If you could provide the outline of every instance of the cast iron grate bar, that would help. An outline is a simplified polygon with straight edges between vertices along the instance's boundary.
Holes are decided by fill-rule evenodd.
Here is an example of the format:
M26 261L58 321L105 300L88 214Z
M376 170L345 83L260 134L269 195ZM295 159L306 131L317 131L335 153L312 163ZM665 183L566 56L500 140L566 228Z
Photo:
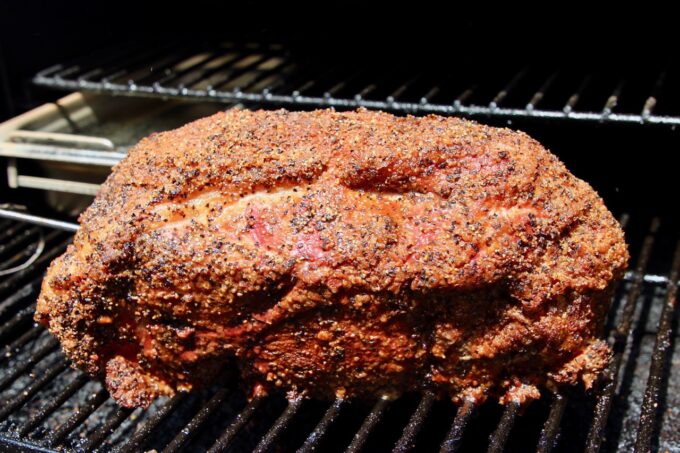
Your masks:
M489 104L490 109L494 110L498 109L500 105L510 92L514 91L514 87L524 78L527 73L529 68L524 68L513 76L506 86L500 91L499 91L493 99Z
M30 305L19 310L18 310L10 320L4 323L0 329L0 338L4 337L14 330L26 320L32 319L35 312L36 303L31 303ZM31 295L35 294L37 293L37 289L31 285ZM20 298L24 300L27 298Z
M182 81L177 86L181 91L199 82L210 80L212 76L226 70L236 62L243 60L244 56L241 52L225 56L228 57L218 65L209 69L203 70L199 72L187 73L182 76ZM158 81L156 87L157 90L162 90L163 86L162 81ZM210 84L207 89L213 89ZM224 55L219 55L220 58L225 57Z
M42 271L50 262L64 251L67 245L68 241L63 241L57 245L48 249L46 248L40 256L30 267L16 272L0 283L0 297L4 297L10 292L16 289L18 285L28 277ZM45 242L47 243L56 238L61 233L55 231L45 236Z
M27 225L23 223L16 223L16 224L9 226L7 229L0 231L0 243L4 243L20 234L22 230L26 229Z
M613 398L615 393L619 371L622 363L623 354L632 325L635 309L642 290L644 279L644 273L647 268L655 238L659 225L659 220L655 218L652 222L648 233L644 240L641 252L636 265L633 284L627 296L620 320L615 330L613 345L614 356L607 370L607 381L599 395L596 405L594 415L586 443L586 453L595 453L599 451L604 435Z
M118 65L91 60L44 70L32 79L38 85L59 89L89 91L122 95L201 100L221 102L244 102L306 108L367 108L409 113L479 116L511 118L539 118L556 120L680 126L680 111L664 115L655 113L655 107L666 92L672 93L675 87L667 87L673 78L668 76L668 69L662 69L657 76L656 69L648 68L648 74L657 82L650 87L628 79L614 80L612 91L599 111L581 111L577 109L583 98L599 94L590 92L592 76L584 73L558 72L540 75L538 65L528 65L513 74L497 71L498 75L483 77L486 86L470 85L456 98L448 98L442 94L461 89L458 84L462 82L435 67L421 67L407 71L396 71L387 64L373 64L371 70L354 73L347 71L328 80L325 67L305 61L298 61L291 67L282 64L272 73L281 77L278 87L293 79L301 89L289 91L260 89L254 83L247 89L220 89L245 74L261 75L258 66L240 67L236 64L246 58L261 56L262 62L275 57L286 59L288 53L278 48L261 46L254 47L206 45L179 52L176 47L139 59L140 52L131 52L128 57L137 59L127 65L123 56L115 61ZM627 91L644 93L646 89L648 94L642 96L641 103L625 111L616 111ZM503 87L490 99L481 100L478 104L468 103L473 92L488 92L494 87ZM429 81L430 87L419 88L424 95L416 99L408 95L412 86L424 79ZM321 79L327 80L329 89L320 91L310 89ZM560 85L571 86L573 91L565 93L560 89L552 89L559 75ZM532 88L529 79L545 81L537 88ZM539 105L565 105L562 109L548 107L541 109ZM236 53L240 58L227 58ZM149 67L165 69L149 71ZM215 67L214 62L226 59Z
M461 406L458 409L453 422L440 448L440 453L452 453L457 451L460 446L464 432L476 408L476 403L471 400L465 400Z
M341 398L336 398L326 411L323 416L310 435L306 439L303 445L298 449L297 453L310 453L315 451L323 438L327 431L340 414L346 402Z
M264 400L264 397L257 397L250 401L235 418L233 422L229 426L222 434L219 438L208 451L208 453L217 453L225 451L243 426L247 423Z
M178 393L170 399L139 428L128 441L117 449L114 451L121 453L130 453L136 451L141 450L144 444L151 434L171 413L179 404L185 400L187 396L186 393Z
M40 228L36 227L32 227L23 231L17 235L7 242L0 243L0 257L4 257L4 255L14 251L19 247L27 242L31 240L40 233Z
M78 409L66 422L53 431L46 437L45 442L49 447L55 447L61 444L66 437L74 430L77 428L108 399L108 394L103 388L90 396L85 404Z
M35 304L33 304L21 310L12 318L3 325L0 329L0 340L17 334L17 331L20 331L27 326L33 318L35 310Z
M17 395L13 398L5 402L0 412L0 421L3 421L32 397L61 373L68 368L68 363L62 360L60 360L41 373L41 375L34 380Z
M38 292L42 278L36 278L24 285L8 297L2 300L2 308L0 308L0 317L3 317L7 314L16 310L30 300L32 300L33 296ZM13 316L17 315L16 311Z
M92 79L96 76L99 76L101 81L107 84L114 80L122 80L123 76L136 72L143 68L144 66L149 67L148 62L155 62L168 52L174 52L181 51L183 44L173 40L163 42L157 47L132 48L130 53L119 53L113 61L105 66L98 66L79 76L78 80L84 82Z
M135 72L140 73L138 76L130 76L127 78L127 82L131 87L144 86L148 83L154 83L157 75L161 75L162 79L175 72L171 69L177 65L190 58L192 54L190 50L185 48L185 49L176 50L170 54L165 56L159 61L155 62L153 67L147 67L143 62L141 67L137 68Z
M128 418L133 411L133 409L123 408L119 407L115 411L112 417L111 417L99 428L92 434L88 438L85 444L81 447L83 451L87 451L88 452L93 451L101 445L107 437L111 434L121 425L124 420Z
M607 99L602 111L602 114L605 118L612 114L614 110L618 105L622 90L625 85L625 81L621 79L615 87L613 92Z
M36 350L32 352L29 358L21 361L20 363L15 365L0 381L0 391L2 391L28 370L48 355L57 349L58 343L56 339L50 336L43 345L39 346Z
M302 79L295 82L296 89L293 89L292 95L296 100L302 95L319 86L321 81L329 79L337 79L340 69L341 68L336 65L316 76L303 77ZM300 83L303 79L304 83Z
M175 437L164 449L162 453L173 453L178 451L188 442L192 439L205 421L222 403L226 398L230 392L227 388L220 388L212 397L199 411L192 419Z
M255 75L252 79L248 81L243 85L238 86L232 89L234 92L245 91L257 86L262 82L268 78L270 78L275 75L281 71L284 71L292 66L284 61L279 63L275 65L269 69L263 70L258 74Z
M529 101L526 106L526 110L530 111L534 110L544 97L546 93L554 83L560 73L555 72L547 79L533 95Z
M381 397L376 403L366 417L363 423L351 442L346 451L346 453L356 453L360 451L364 445L373 430L382 418L385 412L391 403L390 397Z
M241 67L231 68L224 73L228 76L224 77L216 83L209 85L210 93L222 93L222 91L218 91L219 88L228 85L235 80L239 79L243 75L247 74L251 71L255 71L258 67L266 62L270 57L263 55L259 55L247 64ZM243 61L248 61L248 56L237 60L234 62ZM231 93L237 93L238 89L233 89ZM184 87L183 91L188 93L188 88ZM165 87L163 90L167 90Z
M549 453L554 447L560 425L567 403L567 397L560 394L556 394L551 405L549 414L542 430L537 447L537 453Z
M644 118L648 118L652 113L657 104L657 100L662 91L662 89L665 84L667 76L667 70L664 70L659 76L656 81L653 89L649 97L647 98L643 107L642 116Z
M658 411L659 395L661 390L663 377L665 370L667 356L670 352L672 329L672 321L677 305L677 293L678 287L677 282L680 272L680 241L676 247L668 284L665 303L663 305L653 352L651 365L640 416L635 450L639 452L651 451L653 437L655 433Z
M77 392L84 387L88 380L87 376L83 374L78 374L73 380L56 395L39 408L37 412L33 413L24 424L19 427L18 432L20 436L24 437L34 430L38 425L46 419L58 409L70 398Z
M576 90L568 99L562 110L565 115L569 115L573 112L581 97L590 84L592 79L592 75L588 75L583 78L582 82L578 86Z
M225 55L213 51L211 54L202 57L190 65L178 71L170 71L160 79L154 82L154 86L161 87L172 82L172 86L176 86L180 88L186 87L186 82L187 76L200 77L205 78L205 74L197 73L195 70L214 62ZM235 54L230 57L227 53L227 64L231 64L238 54Z
M5 435L0 434L0 445L7 448L4 451L25 453L29 452L44 453L63 453L58 451L51 448L47 448L33 443L29 441L25 441L17 438L4 436Z
M120 49L117 49L110 53L100 54L92 58L100 63L95 68L85 72L81 71L78 76L78 80L87 80L96 77L101 77L105 78L107 74L103 72L102 66L106 66L110 74L114 74L119 68L126 67L130 67L135 62L135 58L130 58L128 54L133 53L141 61L146 61L154 54L166 49L159 47L152 49L143 49L136 45L127 45ZM54 69L56 75L64 68L60 65ZM121 57L129 57L123 61L125 66L121 66ZM173 47L177 47L177 43L172 43ZM170 43L165 43L169 49Z
M43 332L45 332L43 328L39 326L33 326L27 331L18 338L8 345L5 346L5 352L0 358L0 363L4 363L5 361L9 359L21 349L25 345L32 340L33 340Z
M412 415L400 438L397 442L393 450L393 453L403 453L408 451L414 447L415 438L422 427L435 401L435 395L430 392L424 392L420 401L416 409Z
M490 437L490 444L488 449L488 453L501 453L503 449L516 420L520 406L520 404L516 402L511 402L506 406L500 421L495 431Z
M304 397L298 396L289 401L288 405L281 415L277 419L271 428L263 437L253 451L255 453L265 453L271 447L278 437L289 424L292 419L299 410L304 401Z

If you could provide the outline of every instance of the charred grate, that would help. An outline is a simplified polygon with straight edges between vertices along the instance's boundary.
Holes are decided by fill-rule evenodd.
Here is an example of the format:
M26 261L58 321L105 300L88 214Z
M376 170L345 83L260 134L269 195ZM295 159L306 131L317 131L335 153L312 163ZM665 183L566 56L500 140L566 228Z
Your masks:
M408 113L514 118L534 118L547 120L680 126L680 110L674 100L680 91L675 64L618 71L592 69L592 73L576 65L546 69L544 65L517 66L463 61L455 68L381 60L378 55L370 62L357 63L337 61L328 66L310 58L294 56L279 46L239 46L231 44L208 44L198 47L165 44L156 48L126 48L67 64L55 65L40 72L33 79L35 84L51 88L169 99L187 99L228 103L237 102L304 108L365 108Z
M634 264L615 296L608 324L615 356L608 371L610 379L590 395L575 391L571 394L548 395L526 407L488 403L478 407L469 401L458 407L438 400L430 393L406 395L396 400L379 398L371 405L338 399L329 403L298 398L288 401L281 394L247 401L231 373L218 387L158 400L147 411L117 408L100 384L71 369L52 338L42 328L34 325L31 317L43 273L51 259L63 251L75 226L45 220L42 227L15 219L2 223L4 233L0 247L0 270L8 267L7 263L26 258L42 240L45 250L31 266L0 279L0 339L4 353L0 358L0 451L101 451L132 452L153 449L166 452L191 451L302 451L398 451L541 451L673 451L680 448L680 440L676 431L680 418L672 409L674 396L680 389L677 332L677 283L680 276L680 242L675 231L666 231L659 220L631 222L625 214L620 221L626 227Z

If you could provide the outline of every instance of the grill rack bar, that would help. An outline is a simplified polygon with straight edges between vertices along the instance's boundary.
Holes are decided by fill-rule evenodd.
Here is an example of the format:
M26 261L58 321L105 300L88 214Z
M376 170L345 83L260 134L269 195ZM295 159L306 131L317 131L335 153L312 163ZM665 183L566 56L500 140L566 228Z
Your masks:
M186 393L178 393L170 399L138 429L128 441L113 451L120 453L129 453L141 449L151 433L169 416L174 409L186 399Z
M35 304L31 304L31 305L20 310L8 322L4 323L0 329L0 339L7 337L14 333L29 322L33 317L35 310Z
M35 227L32 228L24 229L21 233L16 235L7 242L0 243L0 257L4 258L4 254L15 250L22 245L27 242L40 233L40 229Z
M23 390L23 391L10 400L5 402L5 403L0 411L0 421L4 421L9 415L31 398L46 385L52 381L57 376L68 368L68 363L62 360L52 365L26 387Z
M263 403L264 399L263 397L256 397L249 402L239 413L228 427L211 447L208 451L208 453L217 453L225 451L236 435L240 430L250 419L259 406Z
M31 452L46 453L62 453L58 451L50 448L44 447L25 440L19 439L12 437L8 437L4 435L0 434L0 443L3 447L7 447L10 449L8 451Z
M105 440L112 433L128 418L133 411L132 409L118 407L115 411L112 417L111 417L93 434L89 437L87 441L81 448L85 451L95 451Z
M526 106L527 111L531 111L534 110L544 97L546 93L553 84L558 77L560 72L553 72L546 80L534 94Z
M72 396L81 389L83 388L88 381L88 379L84 374L80 373L65 387L55 396L51 399L43 404L39 409L28 418L24 424L19 427L17 431L22 438L31 432L43 421L47 418Z
M50 447L55 447L61 444L64 439L84 421L108 399L108 394L104 389L100 389L88 399L86 403L82 406L63 424L56 430L50 433L45 440L45 443Z
M567 397L561 394L556 394L551 405L548 417L541 432L537 448L537 453L549 453L554 448L561 421L567 404Z
M208 80L211 75L219 73L219 71L226 69L237 60L241 60L244 54L238 53L224 55L214 52L196 66L185 69L176 73L169 74L156 82L157 86L161 87L169 82L182 80L182 81L173 85L181 89L186 88L187 84L186 79L189 78L189 85L204 80ZM216 66L201 72L191 72L194 68L206 65L226 56L226 60Z
M367 416L348 447L345 453L358 453L364 445L372 431L382 418L392 401L387 397L381 397L375 404Z
M18 364L7 374L0 380L0 391L2 391L14 381L15 381L17 377L23 374L37 363L53 352L58 349L58 342L55 338L51 337L47 339L47 341L36 350L32 352L31 356L27 359Z
M652 113L657 104L657 100L661 92L662 88L665 84L667 77L667 70L663 70L657 79L650 95L646 100L643 108L642 115L644 117L649 117Z
M2 308L0 308L0 317L4 316L8 313L14 310L31 298L31 296L35 295L40 287L42 279L39 277L32 280L25 284L8 297L4 299Z
M0 358L0 364L3 363L11 357L25 345L32 340L33 340L42 333L44 332L44 329L38 326L34 326L27 331L9 345L5 346L5 352Z
M304 443L297 451L297 453L310 453L315 451L327 431L333 422L337 419L340 414L342 409L346 403L344 399L340 398L336 398L326 411L321 419L312 432L306 439Z
M473 416L477 407L476 403L472 400L466 399L458 409L451 426L440 448L440 453L452 453L457 451L460 446L465 429Z
M0 242L4 243L15 237L20 234L22 230L26 229L26 225L21 223L14 224L10 224L5 230L0 231Z
M488 453L501 453L513 427L520 408L520 404L513 401L506 406L500 421L495 431L490 437L490 444L488 449Z
M652 361L641 410L635 447L635 451L642 452L651 451L654 434L657 424L657 409L659 401L662 382L665 371L667 357L670 351L672 330L672 319L677 308L677 294L678 286L677 282L680 271L680 240L676 245L671 271L669 277L665 302L663 306L652 356Z
M595 412L586 443L585 452L590 453L597 453L600 449L617 383L618 374L622 364L623 354L627 340L630 334L635 310L642 289L643 277L648 265L656 234L659 227L659 219L655 218L650 225L649 232L643 241L642 249L635 268L635 276L632 288L628 293L619 322L614 332L614 339L612 347L614 354L612 361L607 371L607 381L598 397Z
M404 429L402 435L397 442L393 450L393 453L405 453L415 446L413 444L417 435L422 427L436 399L435 395L431 392L424 392L422 397L416 409L412 415L407 425Z
M271 428L267 432L253 451L255 453L265 453L270 448L277 438L288 425L292 419L301 407L304 401L304 397L298 396L291 400L290 400L288 405L281 415L277 419Z
M173 453L179 451L183 445L190 441L204 422L213 412L219 408L230 392L227 388L221 388L212 397L205 406L202 407L199 411L192 419L163 450L163 453Z
M576 107L585 95L592 79L590 74L575 75L574 90L562 103L563 109L539 109L538 104L554 93L555 79L567 77L558 71L541 78L538 87L516 94L536 68L529 65L508 77L509 81L488 101L470 105L465 102L472 92L478 90L479 81L474 81L456 99L437 99L444 87L458 82L454 79L433 80L430 87L423 90L424 95L417 100L401 99L423 72L403 74L403 80L390 83L389 87L379 85L388 69L386 65L375 65L378 71L372 78L366 77L366 71L345 72L318 94L303 95L301 91L307 91L326 74L315 65L313 71L301 61L287 75L279 68L283 81L275 85L286 84L289 78L296 80L296 85L305 89L289 91L264 88L258 91L248 89L257 85L226 90L221 89L245 74L260 75L256 67L242 69L235 64L244 58L227 60L217 67L211 67L210 63L231 53L238 53L244 57L259 56L266 61L276 58L285 58L289 55L279 47L222 45L197 48L191 51L169 47L167 51L150 52L148 58L140 58L140 51L122 54L106 65L95 61L83 61L74 64L53 66L38 73L33 80L36 85L65 90L77 90L133 96L199 100L217 102L246 102L270 105L310 108L367 108L409 113L479 116L510 118L533 118L553 120L680 126L680 111L665 115L655 114L655 107L668 85L667 69L662 70L651 87L635 87L639 90L650 89L638 109L617 113L619 100L627 88L626 80L618 81L600 111L577 111ZM201 86L217 75L223 76L219 83ZM509 97L524 98L523 103L517 102L505 106ZM386 97L366 98L373 93L386 91ZM345 94L351 82L355 82L356 89ZM177 85L176 80L187 78L188 82ZM208 57L193 61L207 53ZM495 82L487 82L491 88ZM173 54L181 57L170 58Z
M568 401L568 397L563 394L555 394L550 407L550 411L542 429L537 447L537 453L549 453L554 448L559 431L562 418L564 414ZM627 213L623 213L619 219L619 223L624 232L627 228L631 217ZM610 307L614 308L616 304L612 303ZM612 299L616 299L616 295L614 295Z

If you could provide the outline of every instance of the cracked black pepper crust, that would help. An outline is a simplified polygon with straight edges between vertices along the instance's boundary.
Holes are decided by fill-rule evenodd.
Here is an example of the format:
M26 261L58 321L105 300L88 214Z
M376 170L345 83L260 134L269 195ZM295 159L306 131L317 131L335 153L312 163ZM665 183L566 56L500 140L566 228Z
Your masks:
M60 339L63 349L76 366L103 378L116 401L127 407L148 405L153 398L215 380L227 363L236 363L254 394L276 387L324 398L386 394L426 388L453 399L499 397L503 401L534 398L545 385L591 384L608 362L609 348L598 339L613 288L622 275L629 259L621 228L589 185L571 175L557 158L525 134L446 117L398 117L382 112L306 112L230 110L142 140L115 168L90 208L80 216L81 228L67 252L52 263L44 281L35 317Z

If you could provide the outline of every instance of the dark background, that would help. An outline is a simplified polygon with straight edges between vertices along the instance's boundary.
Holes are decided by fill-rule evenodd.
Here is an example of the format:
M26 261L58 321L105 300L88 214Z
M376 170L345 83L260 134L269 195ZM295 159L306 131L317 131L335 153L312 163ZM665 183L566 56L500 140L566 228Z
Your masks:
M169 39L199 40L216 38L229 40L283 43L286 47L318 59L320 63L346 57L357 63L390 56L409 64L436 60L444 67L457 68L461 61L488 66L489 70L522 60L551 64L646 70L665 64L673 54L676 37L672 11L658 8L637 8L633 11L612 10L599 12L573 4L534 9L488 5L443 7L435 2L390 2L377 5L369 2L320 2L305 4L290 2L236 2L193 0L184 7L170 2L148 2L121 0L114 2L28 0L7 0L0 3L0 120L15 115L50 97L48 93L31 86L30 79L39 70L83 55L101 53L128 41L142 42Z
M191 41L229 40L245 42L282 43L292 54L325 67L341 60L358 67L379 61L390 61L407 67L427 63L455 75L506 70L528 63L548 67L621 73L623 77L656 74L673 60L676 40L672 11L651 7L634 11L610 10L599 12L573 4L563 8L523 9L482 5L442 9L439 4L424 2L392 2L367 8L368 2L289 4L246 1L238 3L194 0L182 7L174 3L65 1L0 1L0 119L8 118L65 94L31 85L35 73L54 64L109 51L128 42L153 44L165 40ZM648 213L671 213L676 193L674 156L680 148L680 132L663 127L524 121L508 124L505 119L475 118L480 121L525 130L557 154L575 174L593 184L614 211L633 210Z

